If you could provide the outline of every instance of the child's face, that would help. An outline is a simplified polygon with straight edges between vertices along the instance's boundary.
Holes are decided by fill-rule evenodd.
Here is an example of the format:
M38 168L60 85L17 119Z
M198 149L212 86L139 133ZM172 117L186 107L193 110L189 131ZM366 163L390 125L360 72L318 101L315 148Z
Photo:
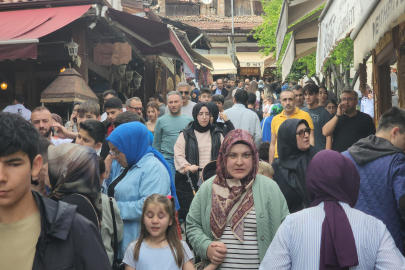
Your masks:
M213 97L209 94L206 93L202 94L199 98L200 102L211 102L212 98Z
M146 229L152 237L156 237L165 236L168 226L172 225L173 221L170 219L169 215L164 209L161 205L153 204L149 204L145 211L144 222Z

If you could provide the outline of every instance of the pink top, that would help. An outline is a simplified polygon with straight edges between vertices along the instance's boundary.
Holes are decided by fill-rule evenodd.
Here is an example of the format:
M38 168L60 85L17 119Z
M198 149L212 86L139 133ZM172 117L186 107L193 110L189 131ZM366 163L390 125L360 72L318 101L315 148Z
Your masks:
M211 135L209 131L202 133L200 133L195 130L194 131L198 143L199 157L199 167L204 168L211 160L211 146L212 148L211 139ZM180 134L174 146L174 162L176 170L177 171L185 175L185 167L191 165L196 165L194 164L189 164L185 158L185 139L183 133ZM221 133L221 145L224 139Z

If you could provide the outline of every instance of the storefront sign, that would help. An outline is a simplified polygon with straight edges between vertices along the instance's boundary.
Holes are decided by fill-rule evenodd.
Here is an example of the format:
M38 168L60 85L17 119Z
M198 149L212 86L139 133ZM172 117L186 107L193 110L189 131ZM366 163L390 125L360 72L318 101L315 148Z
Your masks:
M94 62L99 65L109 66L113 64L116 65L128 64L128 63L132 58L131 50L131 46L127 43L115 43L113 44L108 43L104 44L98 44L94 49Z
M276 59L278 60L281 51L285 36L287 32L288 16L288 5L287 1L283 1L283 4L280 18L278 23L277 32L276 30L277 54Z
M317 73L321 72L324 64L329 57L334 48L338 45L340 41L347 37L348 34L352 31L371 2L370 0L334 0L322 20L319 25L319 29L317 49L317 64L316 69Z
M294 35L292 35L283 58L281 63L282 65L282 74L283 80L287 77L290 72L292 66L296 55L295 48L295 39Z
M263 67L263 62L240 62L240 66L243 67Z
M255 75L260 76L260 68L256 67L241 67L240 70L239 75Z
M371 52L372 49L375 49L378 43L385 33L392 29L391 24L395 23L400 16L405 13L405 0L381 0L360 31L356 37L354 43L354 64L356 69L359 63L362 63L367 54Z

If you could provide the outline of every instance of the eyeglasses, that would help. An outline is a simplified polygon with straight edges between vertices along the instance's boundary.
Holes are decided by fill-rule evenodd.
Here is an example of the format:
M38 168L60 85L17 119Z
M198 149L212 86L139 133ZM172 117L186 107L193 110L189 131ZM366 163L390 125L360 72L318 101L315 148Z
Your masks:
M210 113L206 113L202 112L198 114L198 116L203 118L206 117L208 118L212 116L211 115Z
M349 98L345 99L347 98L342 98L341 101L343 102L347 102L345 101L351 102L357 99L352 98Z
M118 150L115 151L115 152L111 150L109 152L110 155L115 156L116 156L117 158L118 154L122 153Z
M306 132L309 136L311 132L311 129L307 127L307 128L301 130L297 133L296 134L297 136L298 134L300 138L303 138L305 135Z
M190 92L188 91L179 91L179 93L183 94L181 95L185 94L183 95L189 95Z
M142 111L145 109L142 107L135 107L127 106L127 107L136 111Z

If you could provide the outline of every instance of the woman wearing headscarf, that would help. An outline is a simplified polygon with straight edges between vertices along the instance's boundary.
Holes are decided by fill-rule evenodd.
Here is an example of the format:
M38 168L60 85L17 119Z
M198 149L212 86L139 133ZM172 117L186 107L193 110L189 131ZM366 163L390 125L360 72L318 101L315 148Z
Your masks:
M288 216L278 230L261 265L259 270L285 270L294 269L299 270L303 269L308 270L344 270L405 269L405 259L397 248L393 239L383 222L354 208L358 198L360 182L360 178L354 163L348 158L333 150L323 150L316 155L310 163L306 174L308 195L312 203L312 207Z
M213 102L208 102L207 105L212 115L211 120L211 124L215 124L218 128L222 130L222 134L224 138L230 131L235 129L233 123L229 120L223 110L220 114L218 106ZM221 119L221 121L217 120Z
M216 175L203 183L192 202L187 219L186 233L195 253L204 259L220 265L217 269L258 269L267 249L271 242L275 233L285 217L289 214L286 202L277 184L266 177L258 174L259 158L255 142L251 134L245 130L237 129L230 132L224 140L217 161Z
M77 205L77 212L91 221L99 228L101 223L102 214L102 210L100 178L98 166L98 157L96 151L92 148L75 144L62 144L57 146L48 148L48 161L49 183L45 183L52 189L49 195L51 199L63 201L72 204Z
M279 158L273 162L272 166L274 170L274 174L273 178L279 186L286 199L290 213L294 213L310 206L310 201L306 189L306 180L305 176L308 164L317 152L314 147L310 145L309 141L311 131L306 120L296 119L288 119L280 125L277 137Z
M197 191L198 187L197 185L200 175L198 170L203 168L211 161L217 159L223 139L222 130L210 123L211 117L218 117L218 113L214 115L212 110L214 106L218 109L217 105L211 106L207 103L202 102L195 105L192 112L194 121L190 122L180 134L174 146L174 161L176 169L176 192L178 196L180 205L179 216L179 220L185 220L192 200L194 196L193 191L186 174L189 173L193 186Z
M148 130L145 125L139 122L131 122L117 126L107 139L112 157L123 167L120 173L112 182L108 187L108 197L114 197L120 210L121 216L124 223L124 234L118 254L119 258L122 258L126 248L133 241L139 237L141 225L142 208L145 198L155 193L163 195L171 195L171 186L170 169L164 158L159 152L149 145L149 141Z

